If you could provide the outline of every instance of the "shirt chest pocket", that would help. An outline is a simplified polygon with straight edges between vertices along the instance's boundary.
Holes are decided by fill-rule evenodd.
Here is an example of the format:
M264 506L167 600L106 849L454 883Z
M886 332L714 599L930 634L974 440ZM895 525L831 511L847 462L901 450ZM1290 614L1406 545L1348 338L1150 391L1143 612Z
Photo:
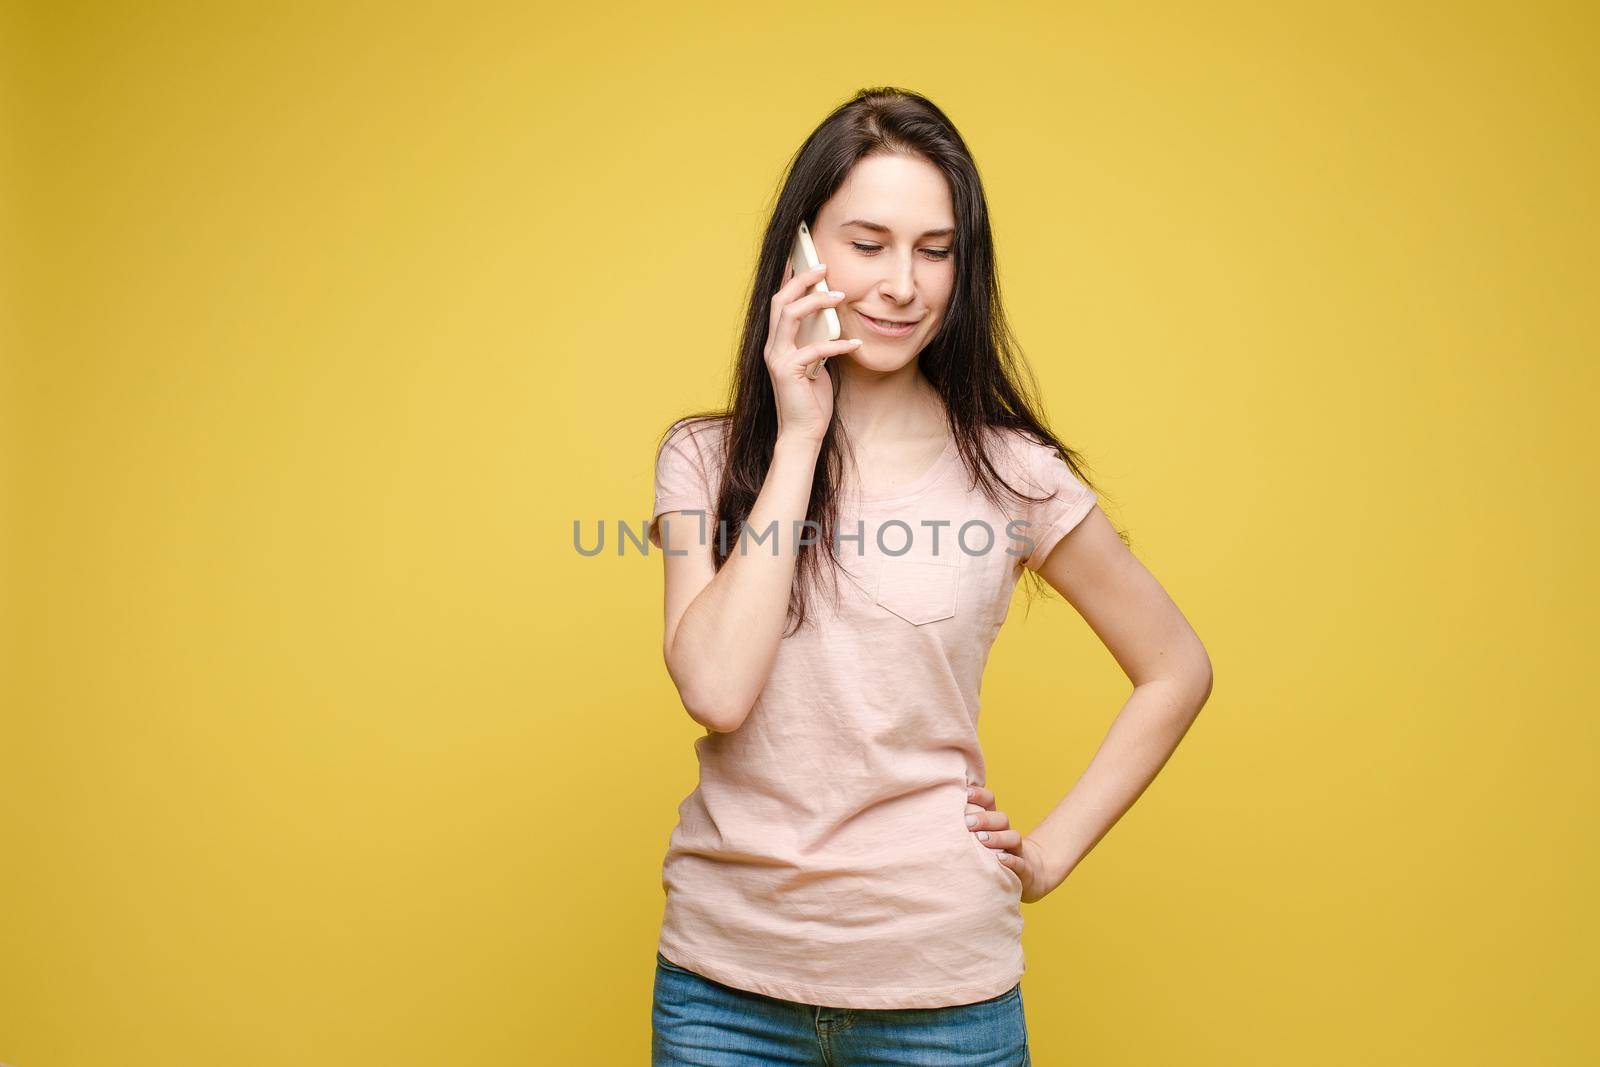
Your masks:
M955 617L959 603L961 566L957 558L923 557L887 557L880 560L877 585L874 599L877 604L909 623L919 626Z

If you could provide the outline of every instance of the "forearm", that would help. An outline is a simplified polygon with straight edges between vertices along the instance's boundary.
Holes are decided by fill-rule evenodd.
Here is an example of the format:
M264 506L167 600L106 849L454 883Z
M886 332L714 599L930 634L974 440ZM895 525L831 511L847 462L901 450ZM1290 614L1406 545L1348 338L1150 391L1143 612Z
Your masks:
M1156 679L1136 686L1110 727L1092 761L1068 793L1027 837L1038 845L1045 858L1046 883L1051 890L1060 884L1139 798L1176 749L1210 694L1209 670Z
M808 508L820 444L808 439L779 438L764 482L743 527L729 529L730 558L684 612L676 631L668 661L669 670L697 719L715 731L737 730L768 680L786 623L797 559L797 547ZM708 537L718 537L716 530L707 530ZM757 545L751 534L764 538Z

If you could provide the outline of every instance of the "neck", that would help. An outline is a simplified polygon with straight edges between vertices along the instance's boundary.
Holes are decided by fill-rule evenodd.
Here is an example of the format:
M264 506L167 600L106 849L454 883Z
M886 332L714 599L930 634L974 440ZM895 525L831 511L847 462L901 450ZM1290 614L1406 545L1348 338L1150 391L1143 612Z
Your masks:
M942 400L921 372L916 359L895 371L881 372L865 371L845 360L839 360L843 376L835 403L834 416L852 442L865 447L945 434L946 422Z

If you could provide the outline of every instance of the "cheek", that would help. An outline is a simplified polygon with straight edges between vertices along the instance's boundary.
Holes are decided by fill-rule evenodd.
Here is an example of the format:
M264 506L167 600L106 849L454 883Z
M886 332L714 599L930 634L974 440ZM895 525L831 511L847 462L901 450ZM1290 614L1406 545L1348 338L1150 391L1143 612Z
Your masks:
M831 289L843 291L846 295L846 301L858 300L870 286L870 281L847 264L838 264L833 261L824 259L829 266L825 279Z

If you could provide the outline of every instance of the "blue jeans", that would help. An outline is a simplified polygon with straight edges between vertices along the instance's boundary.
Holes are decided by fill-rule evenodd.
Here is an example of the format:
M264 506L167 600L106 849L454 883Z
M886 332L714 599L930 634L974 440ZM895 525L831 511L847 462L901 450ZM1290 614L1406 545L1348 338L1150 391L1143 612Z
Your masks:
M652 1067L750 1067L773 1064L825 1067L936 1065L954 1067L1031 1067L1020 983L999 996L976 1003L929 1009L861 1009L822 1007L775 998L724 985L667 961L658 951L654 984Z

